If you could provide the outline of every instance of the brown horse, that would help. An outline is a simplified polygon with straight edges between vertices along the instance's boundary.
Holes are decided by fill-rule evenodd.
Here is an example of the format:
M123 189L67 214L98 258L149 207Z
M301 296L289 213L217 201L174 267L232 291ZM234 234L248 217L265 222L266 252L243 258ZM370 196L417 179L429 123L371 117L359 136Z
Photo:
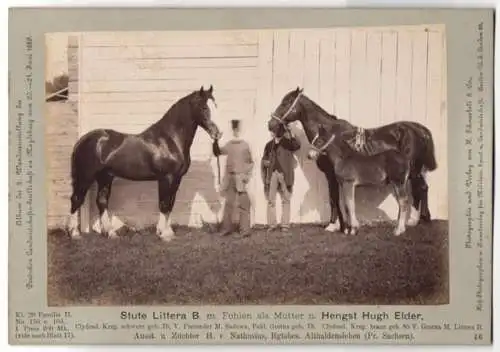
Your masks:
M318 126L321 124L326 126L335 123L344 129L344 138L354 151L367 155L374 155L389 150L397 150L403 154L410 163L410 173L409 177L413 196L412 213L412 222L417 222L419 217L421 221L430 222L431 216L428 206L428 187L425 177L425 171L432 171L437 168L434 152L434 145L431 132L424 126L418 123L405 121L397 122L371 129L359 129L348 122L328 113L303 93L303 89L298 87L285 95L268 122L268 129L276 134L280 132L279 126L285 126L295 121L300 121L310 143L318 133ZM341 232L345 229L344 219L339 211L339 187L332 162L324 155L320 155L316 162L319 168L325 175L328 183L331 209L330 223L326 229L333 232L340 227Z
M89 132L80 138L74 146L71 162L72 189L70 217L68 229L72 238L80 237L79 222L77 212L83 203L88 190L94 181L97 181L98 189L96 201L100 217L100 230L110 237L116 237L116 232L108 212L108 201L110 197L113 178L118 177L135 181L158 181L159 219L157 226L157 234L165 241L171 240L174 235L170 223L170 216L181 180L190 167L190 150L198 125L205 129L212 139L218 139L221 135L219 128L211 119L211 113L208 104L209 99L215 103L212 85L208 90L200 89L180 99L166 112L162 118L139 134L126 134L110 129L97 129Z
M407 188L410 171L410 162L399 150L392 149L373 155L368 155L355 151L344 138L345 129L341 124L333 123L328 126L319 125L317 134L311 142L311 148L308 153L308 159L315 160L321 155L326 155L334 167L336 177L339 184L339 204L342 215L349 222L349 229L345 228L345 233L353 235L357 233L359 226L355 208L355 191L357 185L384 186L388 184L392 186L399 207L397 225L393 233L397 236L405 232L409 200Z

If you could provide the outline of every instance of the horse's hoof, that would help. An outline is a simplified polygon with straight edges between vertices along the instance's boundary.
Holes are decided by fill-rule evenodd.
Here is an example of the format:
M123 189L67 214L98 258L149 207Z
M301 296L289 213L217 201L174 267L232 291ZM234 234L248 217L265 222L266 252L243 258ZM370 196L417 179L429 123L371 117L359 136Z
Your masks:
M421 214L416 208L412 206L410 210L410 215L406 223L407 223L407 225L412 227L417 225L419 222L419 221Z
M71 226L69 226L65 227L65 231L67 235L70 239L80 239L81 237L81 233L78 227L69 225Z
M338 224L334 223L329 223L329 224L325 229L325 231L330 232L336 232L340 230L340 226Z
M430 215L421 215L420 218L420 222L428 223L431 222L431 218Z
M79 229L77 227L73 227L69 226L65 228L65 232L67 236L71 239L79 239L81 238L81 234Z
M350 231L350 228L349 227L345 227L342 232L347 235L349 235Z
M407 222L407 225L411 227L417 226L419 221L418 219L413 218L409 218Z
M100 234L102 234L102 227L100 221L101 220L97 220L92 227L92 229L95 233Z
M354 227L353 227L350 229L350 233L348 233L352 236L357 235L358 231L358 228Z
M394 236L399 236L405 232L405 229L402 229L396 228L394 232Z
M169 242L174 238L175 234L171 228L167 228L163 229L157 229L157 234L160 238L161 240L165 242Z
M119 237L115 231L111 231L109 232L108 233L108 238L113 239L117 239Z
M70 234L70 238L76 240L80 240L82 237L81 233L78 231L71 231Z
M173 240L174 239L174 235L172 234L166 234L164 235L159 235L159 238L164 242L169 242Z

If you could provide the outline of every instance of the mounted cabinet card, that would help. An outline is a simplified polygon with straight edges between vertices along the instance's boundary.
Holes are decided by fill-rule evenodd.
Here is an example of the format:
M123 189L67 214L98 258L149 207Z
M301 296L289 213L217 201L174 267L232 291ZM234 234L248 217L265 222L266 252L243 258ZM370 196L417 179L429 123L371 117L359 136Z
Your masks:
M378 9L125 9L15 8L10 10L9 65L10 132L9 335L11 344L492 344L493 9Z

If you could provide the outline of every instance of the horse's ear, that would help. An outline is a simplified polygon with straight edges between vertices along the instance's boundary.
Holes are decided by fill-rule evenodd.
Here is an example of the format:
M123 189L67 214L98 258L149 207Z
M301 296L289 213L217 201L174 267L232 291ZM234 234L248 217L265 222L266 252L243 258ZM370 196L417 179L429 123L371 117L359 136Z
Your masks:
M199 91L200 93L200 94L204 92L204 89L202 85Z
M210 93L214 92L213 91L213 87L211 83L209 90L207 91Z

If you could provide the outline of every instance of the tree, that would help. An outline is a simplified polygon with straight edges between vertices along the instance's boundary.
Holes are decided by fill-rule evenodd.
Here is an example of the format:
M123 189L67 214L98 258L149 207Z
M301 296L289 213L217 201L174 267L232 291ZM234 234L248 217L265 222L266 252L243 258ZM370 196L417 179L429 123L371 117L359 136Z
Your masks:
M67 90L61 92L64 88L68 88L69 78L67 74L62 74L54 77L52 81L46 81L45 84L46 96L54 93L59 92L59 94L48 99L48 101L58 101L67 99Z

